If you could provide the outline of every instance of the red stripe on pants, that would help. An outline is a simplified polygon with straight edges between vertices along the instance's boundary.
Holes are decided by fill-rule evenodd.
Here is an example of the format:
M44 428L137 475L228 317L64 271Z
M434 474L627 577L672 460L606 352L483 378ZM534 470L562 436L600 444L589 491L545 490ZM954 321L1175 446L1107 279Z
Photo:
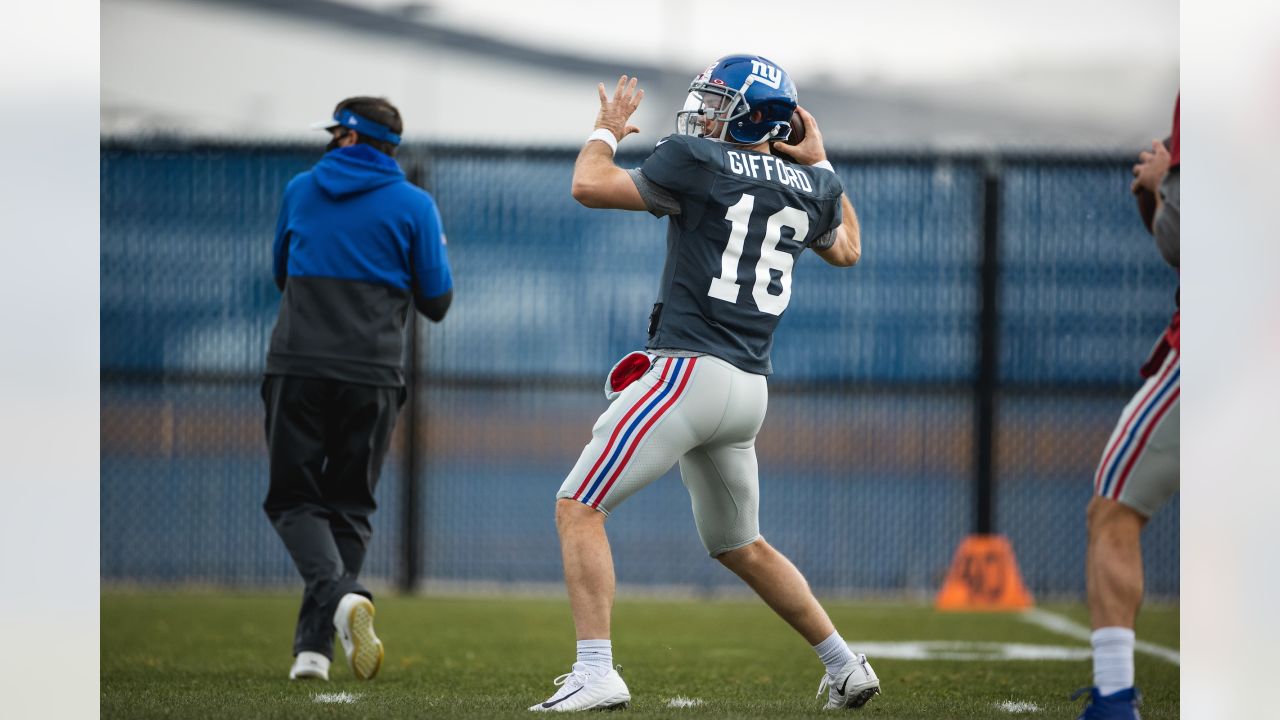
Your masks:
M648 421L641 429L620 463L603 489L599 492L595 501L591 504L592 508L597 508L625 467L631 456L653 426L674 404L681 396L694 369L697 358L690 358L689 365L674 394Z
M646 403L662 384L666 377L673 359L667 357L659 382L649 389L647 393L634 405L628 411L616 426L603 452L591 469L586 475L583 482L572 498L578 500L589 485L589 482L609 454L612 447L622 429L628 422L633 414Z
M1172 406L1178 400L1180 393L1180 387L1175 389L1170 396L1156 412L1149 426L1143 434L1135 448L1133 453L1118 477L1115 488L1112 495L1112 499L1118 499L1126 481L1137 459L1145 448L1151 435L1161 422Z
M1121 431L1116 437L1114 442L1108 449L1095 478L1095 494L1101 493L1104 477L1113 455L1120 446L1124 444L1124 440L1134 420L1141 415L1144 407L1165 382L1174 367L1178 365L1177 350L1170 353L1173 359L1169 361L1159 378L1151 387L1125 423Z

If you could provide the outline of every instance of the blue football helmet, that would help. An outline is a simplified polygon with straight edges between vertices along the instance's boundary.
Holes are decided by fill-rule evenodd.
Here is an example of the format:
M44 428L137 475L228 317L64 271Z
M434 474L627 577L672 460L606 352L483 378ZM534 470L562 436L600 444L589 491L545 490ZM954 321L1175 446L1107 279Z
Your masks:
M754 145L767 140L784 141L790 136L792 116L798 105L797 91L788 74L774 63L760 56L737 54L722 57L697 76L691 84L685 106L676 116L676 129L678 134L705 137L740 145ZM720 123L713 135L706 135L708 122ZM756 122L751 119L756 110L763 114Z

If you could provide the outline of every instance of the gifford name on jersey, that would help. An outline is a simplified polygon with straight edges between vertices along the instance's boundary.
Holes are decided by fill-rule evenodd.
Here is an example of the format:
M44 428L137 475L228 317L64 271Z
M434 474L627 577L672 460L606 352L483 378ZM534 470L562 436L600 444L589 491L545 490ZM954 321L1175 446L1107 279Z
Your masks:
M749 153L730 150L726 150L727 168L735 174L756 179L772 180L783 185L811 193L814 189L811 180L804 170L797 169L777 157L755 153Z

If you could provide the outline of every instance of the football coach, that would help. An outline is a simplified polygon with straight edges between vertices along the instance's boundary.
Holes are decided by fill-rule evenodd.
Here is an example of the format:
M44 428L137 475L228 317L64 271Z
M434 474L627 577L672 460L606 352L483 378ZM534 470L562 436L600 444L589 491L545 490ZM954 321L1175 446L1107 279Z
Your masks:
M433 321L442 321L452 301L452 280L439 211L431 195L407 181L395 158L403 127L399 110L383 98L355 97L339 102L331 119L315 125L330 132L332 138L322 159L310 170L293 177L285 189L273 244L274 280L283 293L270 343L263 386L270 483L263 507L305 582L293 647L294 661L289 677L327 679L336 629L353 673L358 679L372 679L380 669L384 648L374 632L372 595L358 580L371 534L370 517L376 508L374 492L400 407L405 400L404 359L408 324L413 307Z

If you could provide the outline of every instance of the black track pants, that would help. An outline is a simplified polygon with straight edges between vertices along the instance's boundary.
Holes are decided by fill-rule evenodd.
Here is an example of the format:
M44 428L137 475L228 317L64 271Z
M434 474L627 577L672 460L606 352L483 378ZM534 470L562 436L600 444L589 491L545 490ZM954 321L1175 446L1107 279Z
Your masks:
M376 509L374 493L399 408L405 398L404 388L372 386L333 380L283 375L266 375L261 390L266 412L265 426L270 466L270 487L263 507L306 583L295 635L293 652L314 651L333 658L333 615L342 596L353 592L373 597L358 581L371 533L369 518Z

